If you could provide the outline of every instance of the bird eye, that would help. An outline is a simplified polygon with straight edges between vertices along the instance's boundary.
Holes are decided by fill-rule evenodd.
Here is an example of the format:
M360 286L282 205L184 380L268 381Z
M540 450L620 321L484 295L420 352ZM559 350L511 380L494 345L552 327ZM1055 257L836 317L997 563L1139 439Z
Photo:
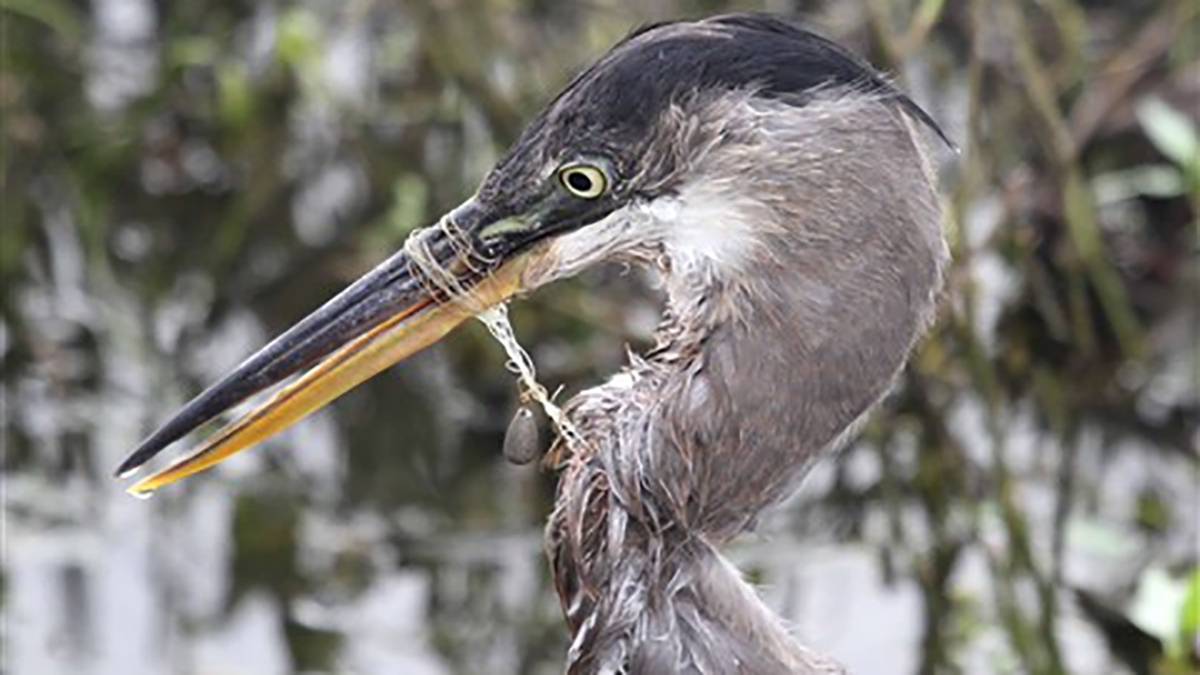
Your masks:
M574 196L585 199L593 199L602 195L608 189L606 174L598 167L587 165L570 165L559 170L559 179L563 186Z

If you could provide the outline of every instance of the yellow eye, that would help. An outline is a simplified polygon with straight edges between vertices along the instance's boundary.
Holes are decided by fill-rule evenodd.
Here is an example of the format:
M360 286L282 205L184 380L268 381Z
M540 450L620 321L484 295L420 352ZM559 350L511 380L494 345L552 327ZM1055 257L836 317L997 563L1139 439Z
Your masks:
M562 185L574 196L585 199L594 199L604 194L608 187L605 173L597 167L588 165L570 165L559 170L559 179Z

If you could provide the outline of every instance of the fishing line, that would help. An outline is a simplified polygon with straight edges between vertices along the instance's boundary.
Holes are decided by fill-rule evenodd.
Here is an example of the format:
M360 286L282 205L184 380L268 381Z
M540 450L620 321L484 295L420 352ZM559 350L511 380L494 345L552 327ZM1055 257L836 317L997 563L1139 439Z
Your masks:
M582 441L582 437L569 419L553 401L544 386L537 381L535 366L527 351L520 345L516 338L508 317L507 304L499 303L494 306L477 313L476 318L483 323L490 333L502 346L508 357L507 368L518 376L519 385L522 390L521 397L523 403L531 400L539 404L569 448L575 449Z
M403 246L409 257L412 271L426 289L444 295L448 302L458 303L476 317L503 348L508 358L506 368L518 376L521 403L537 402L569 448L578 447L582 440L578 431L543 386L537 381L535 364L529 354L519 343L509 320L507 306L504 302L486 308L478 297L462 284L459 278L439 262L432 251L431 242L439 229L445 235L454 252L454 259L463 263L471 272L481 276L496 262L478 253L461 230L448 217L443 217L435 226L412 232Z

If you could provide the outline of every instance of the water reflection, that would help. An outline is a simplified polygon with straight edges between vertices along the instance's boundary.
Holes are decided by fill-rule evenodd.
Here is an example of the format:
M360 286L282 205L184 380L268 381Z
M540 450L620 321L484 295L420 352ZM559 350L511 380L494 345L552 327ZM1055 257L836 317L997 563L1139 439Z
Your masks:
M567 645L540 548L540 529L552 496L552 478L500 460L501 437L515 401L502 355L477 325L383 376L258 451L141 503L125 496L107 472L177 405L394 247L410 228L460 200L526 117L567 74L648 14L640 3L560 4L487 2L470 12L460 3L281 3L250 10L235 2L185 3L97 0L87 12L65 2L61 19L18 16L11 37L37 57L0 82L14 100L6 172L21 204L5 203L3 324L4 670L13 673L558 673ZM832 4L822 22L931 90L923 99L974 145L948 169L958 267L942 322L884 412L839 460L821 463L800 495L730 553L807 643L861 673L1107 672L1126 660L1123 638L1078 592L1119 617L1137 616L1138 587L1148 570L1177 584L1195 562L1196 411L1194 274L1184 272L1195 202L1183 195L1126 199L1121 210L1099 213L1106 235L1140 263L1115 270L1149 339L1140 359L1121 352L1101 285L1077 266L1058 196L1042 192L1060 179L1029 147L1012 157L1032 113L962 78L1006 72L979 49L957 55L983 20L949 7L929 49L885 48L855 28L879 19L857 3ZM617 368L626 343L643 344L656 313L654 298L635 275L608 268L515 307L514 320L547 381L575 391ZM1123 127L1087 147L1118 165L1150 152L1136 127ZM1171 101L1178 76L1168 68L1144 85ZM664 3L667 15L712 11L725 3ZM1137 19L1110 9L1084 18L1133 25ZM970 115L989 109L989 130Z

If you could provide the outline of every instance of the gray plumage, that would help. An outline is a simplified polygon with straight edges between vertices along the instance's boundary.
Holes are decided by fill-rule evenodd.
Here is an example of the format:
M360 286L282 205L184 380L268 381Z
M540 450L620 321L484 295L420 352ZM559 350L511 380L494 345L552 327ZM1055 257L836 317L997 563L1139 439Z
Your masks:
M689 158L682 199L739 200L737 223L711 221L716 233L676 235L699 223L662 220L652 225L658 236L646 237L646 230L604 246L578 244L578 250L608 249L605 259L644 262L661 273L668 307L653 350L607 384L579 394L567 409L588 444L582 452L563 451L558 503L547 532L548 551L574 639L568 673L820 673L829 668L797 645L713 548L751 527L763 509L790 494L813 461L834 448L886 392L931 314L946 254L931 177L912 125L894 109L870 97L831 91L800 109L735 92L676 115L701 137L734 138ZM712 236L712 258L696 251L686 237ZM681 204L683 216L702 216ZM581 230L577 237L604 236Z
M658 273L667 304L654 347L606 383L577 395L564 407L575 433L549 455L561 473L557 503L546 531L547 551L571 636L568 675L771 675L840 672L838 667L801 647L717 549L753 526L762 512L794 491L814 461L838 449L891 386L911 348L931 319L946 257L933 174L922 148L920 124L940 133L926 113L863 62L829 41L769 15L732 15L639 29L580 75L533 121L471 199L410 239L406 246L194 398L144 441L117 469L120 474L135 470L177 440L257 392L304 372L276 396L209 438L194 454L130 487L135 493L153 490L267 437L393 362L434 341L468 315L463 306L492 304L607 260L639 264ZM519 415L505 441L505 455L520 462L537 454L536 423Z
M617 201L603 217L551 241L551 263L534 272L536 286L604 260L644 264L660 274L667 307L652 350L604 385L582 392L566 408L584 440L581 447L555 449L561 474L557 506L547 529L547 550L572 637L568 674L755 674L839 672L837 667L801 647L715 548L752 527L762 510L792 493L813 462L842 444L866 413L885 395L932 314L947 252L942 238L935 182L906 99L888 89L864 90L853 82L824 84L790 95L768 94L754 81L681 91L658 106L642 129L613 130L606 103L605 65L622 62L618 48L555 102L484 185L480 199L504 200L500 187L527 196L532 181L590 147L630 132L637 140L617 145ZM671 25L633 38L670 47L670 36L717 33L723 41L739 39L710 22Z

